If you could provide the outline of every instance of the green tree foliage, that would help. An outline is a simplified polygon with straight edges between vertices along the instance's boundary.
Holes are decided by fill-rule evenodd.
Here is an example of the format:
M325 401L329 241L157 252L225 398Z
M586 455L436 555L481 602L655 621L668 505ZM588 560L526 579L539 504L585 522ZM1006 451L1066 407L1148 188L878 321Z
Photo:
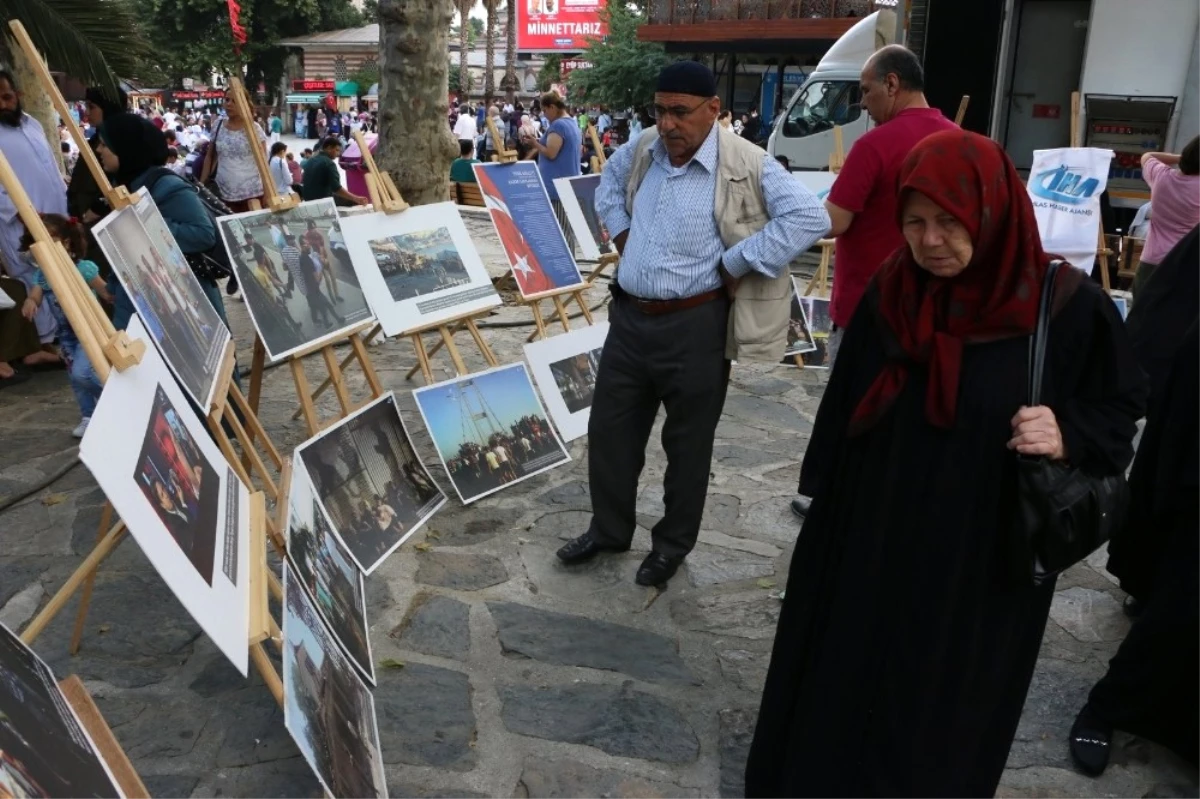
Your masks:
M283 75L288 50L276 44L281 40L320 32L361 26L365 19L349 0L241 0L240 24L247 30L248 42L243 46L240 62L234 52L226 0L137 0L155 51L151 66L155 79L165 85L177 85L184 77L207 78L212 69L231 74L244 64L247 84L252 90L260 81L273 93Z
M380 79L380 72L377 61L366 61L354 72L349 74L348 79L357 84L360 96L366 94L370 87L374 84L378 83Z
M136 76L151 48L138 25L138 10L133 0L3 0L3 19L21 19L34 43L46 56L51 68L79 78L89 85L108 86L115 97L118 76ZM11 64L11 49L17 46L0 34L0 58ZM28 92L34 87L23 87Z
M554 53L546 56L544 62L537 75L537 82L538 90L542 92L548 91L551 85L559 81L561 76L561 64L562 58L561 54Z
M572 71L568 77L568 87L573 98L580 97L585 103L608 106L614 108L639 107L651 102L658 74L669 59L663 47L657 43L639 41L636 34L639 26L645 22L645 13L619 0L610 0L601 14L607 25L608 35L603 39L592 39L580 58L592 62L592 68Z

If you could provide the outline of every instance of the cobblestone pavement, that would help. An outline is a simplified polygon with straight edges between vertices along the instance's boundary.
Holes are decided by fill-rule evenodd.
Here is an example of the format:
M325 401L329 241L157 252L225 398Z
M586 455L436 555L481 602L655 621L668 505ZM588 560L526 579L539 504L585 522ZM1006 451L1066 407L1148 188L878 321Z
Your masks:
M569 569L556 563L554 549L584 528L589 516L585 439L571 445L572 462L463 509L454 501L418 537L389 558L366 582L374 657L404 664L380 669L375 699L390 792L394 796L739 796L742 771L797 525L787 508L825 380L819 371L738 366L718 430L711 484L699 545L664 592L635 586L632 575L649 545L648 530L660 512L664 458L654 438L641 484L638 535L632 552ZM100 571L80 655L66 653L76 604L72 603L35 644L59 676L80 674L154 796L319 796L320 788L283 727L282 714L256 675L244 681L192 622L133 542L127 541ZM1065 738L1074 715L1128 628L1119 591L1097 557L1070 570L1059 583L1040 660L1001 789L1001 796L1196 796L1197 776L1158 746L1118 735L1112 765L1099 781L1080 776L1070 765ZM0 513L0 621L21 627L79 563L93 541L103 498L85 467L79 466ZM36 486L77 458L70 432L78 415L61 371L0 393L0 501ZM388 341L370 349L385 385L398 392L400 407L434 476L447 485L403 377L415 359L408 343ZM288 369L267 373L261 412L268 432L288 451L304 438ZM488 335L502 361L516 361L528 327L489 329ZM467 219L490 269L500 271L498 248L483 216ZM244 364L252 332L243 305L228 304ZM528 320L507 307L489 320L493 324ZM363 379L351 371L350 386L361 391ZM593 305L605 298L600 285L590 294ZM449 377L448 363L439 359L440 377Z

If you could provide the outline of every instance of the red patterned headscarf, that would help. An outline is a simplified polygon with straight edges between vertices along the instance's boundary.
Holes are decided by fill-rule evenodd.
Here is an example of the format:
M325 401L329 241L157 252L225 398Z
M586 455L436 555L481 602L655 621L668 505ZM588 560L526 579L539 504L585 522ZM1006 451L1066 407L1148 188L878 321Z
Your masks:
M927 365L929 376L925 404L926 419L933 425L946 430L954 425L964 345L1028 335L1035 328L1043 279L1051 259L1042 248L1031 201L1021 179L1002 148L993 140L964 130L937 132L916 144L898 174L899 212L910 192L921 192L964 225L970 235L974 251L968 267L954 277L943 279L922 271L906 244L884 262L877 276L878 313L897 341L903 353L887 363L853 413L849 431L853 436L870 428L887 412L904 388L911 363ZM1065 298L1059 288L1072 270L1063 268L1056 283L1056 300Z

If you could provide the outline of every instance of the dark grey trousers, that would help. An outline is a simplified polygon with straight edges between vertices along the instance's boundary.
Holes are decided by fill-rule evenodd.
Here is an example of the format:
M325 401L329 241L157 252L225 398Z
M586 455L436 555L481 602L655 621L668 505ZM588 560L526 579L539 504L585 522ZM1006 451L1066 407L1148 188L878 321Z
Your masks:
M637 484L645 462L645 451L660 403L667 410L661 441L669 462L664 480L665 515L651 530L654 551L673 557L686 555L696 544L707 493L715 432L726 396L730 365L724 354L729 303L725 297L686 310L660 315L645 315L616 287L609 315L610 327L601 358L589 424L589 477L593 516L590 531L605 547L628 548L634 534Z

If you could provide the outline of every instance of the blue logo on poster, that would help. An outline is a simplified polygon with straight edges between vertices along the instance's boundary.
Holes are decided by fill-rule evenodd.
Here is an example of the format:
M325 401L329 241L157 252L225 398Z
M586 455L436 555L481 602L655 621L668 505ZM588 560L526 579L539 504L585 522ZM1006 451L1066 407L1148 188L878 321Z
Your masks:
M1044 171L1036 175L1030 183L1030 189L1037 196L1051 201L1075 205L1084 203L1091 199L1099 186L1098 178L1087 177L1083 169L1061 165L1054 169Z

